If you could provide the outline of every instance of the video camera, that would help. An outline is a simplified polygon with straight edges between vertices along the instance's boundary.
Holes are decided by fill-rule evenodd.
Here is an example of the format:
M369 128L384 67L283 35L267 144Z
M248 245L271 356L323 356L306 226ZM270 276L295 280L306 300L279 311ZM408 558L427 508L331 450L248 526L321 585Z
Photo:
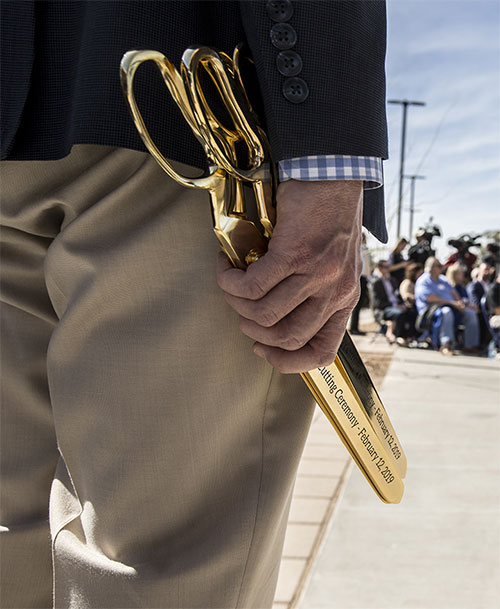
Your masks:
M429 222L418 230L416 234L417 239L417 243L410 247L408 253L408 259L424 265L427 258L435 255L435 251L432 247L432 238L441 236L441 231L439 227L432 223L432 217Z
M468 251L470 247L480 246L480 243L476 240L481 236L476 234L475 236L466 233L461 235L456 239L449 239L447 244L452 247L456 248L459 254L464 254Z
M418 237L424 237L420 240L419 245L427 251L433 251L431 248L433 237L441 237L441 229L436 225L427 224L426 227L419 229L416 235Z

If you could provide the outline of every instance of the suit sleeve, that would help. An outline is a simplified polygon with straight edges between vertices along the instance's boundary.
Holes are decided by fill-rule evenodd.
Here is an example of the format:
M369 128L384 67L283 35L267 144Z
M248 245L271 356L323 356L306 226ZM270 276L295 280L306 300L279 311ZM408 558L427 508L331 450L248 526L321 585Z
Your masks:
M280 160L319 154L339 154L387 158L387 145L385 103L385 68L386 26L385 1L357 0L339 1L316 1L285 0L280 3L258 0L250 2L241 2L242 21L257 69L267 126L275 159ZM306 83L308 94L302 101L291 101L284 92L289 76L280 72L279 55L286 51L298 54L302 63L301 71L292 76ZM272 14L272 5L290 5L289 17L284 21L276 21ZM290 48L280 49L273 41L273 33L285 27L292 32L281 45Z
M478 282L474 282L471 286L470 293L469 292L471 304L480 307L481 299L484 294L484 290L482 285Z
M264 117L275 161L315 155L348 155L387 158L387 135L385 105L386 10L384 0L322 0L283 0L276 2L265 0L247 1L241 0L240 8L247 41L256 65ZM383 187L364 192L363 225L381 241L387 242ZM283 74L282 54L291 52L299 57L300 71L294 75ZM307 94L290 99L290 79L300 79L305 85ZM277 48L275 32L284 29L290 34L285 40L285 49ZM277 7L284 7L286 19L279 21L272 11Z

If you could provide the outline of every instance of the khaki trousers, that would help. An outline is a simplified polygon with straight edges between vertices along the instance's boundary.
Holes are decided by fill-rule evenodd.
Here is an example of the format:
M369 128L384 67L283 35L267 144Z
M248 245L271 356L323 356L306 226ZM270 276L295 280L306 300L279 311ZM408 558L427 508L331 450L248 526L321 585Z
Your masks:
M113 608L263 608L272 605L294 477L312 415L313 402L298 375L282 376L253 354L251 341L239 331L237 315L228 307L215 281L215 259L218 246L212 231L208 194L179 187L143 152L84 145L74 147L70 155L59 161L3 162L2 167L2 312L3 396L2 419L2 607Z

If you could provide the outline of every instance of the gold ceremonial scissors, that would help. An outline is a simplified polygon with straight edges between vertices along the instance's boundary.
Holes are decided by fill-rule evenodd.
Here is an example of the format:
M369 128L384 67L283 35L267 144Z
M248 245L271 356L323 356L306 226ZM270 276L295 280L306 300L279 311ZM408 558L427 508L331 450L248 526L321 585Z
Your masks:
M236 48L232 59L226 54L207 47L189 47L182 55L180 73L161 52L148 50L130 51L124 55L121 65L121 80L136 126L147 149L169 176L184 186L209 190L210 195L215 232L223 249L236 267L243 269L266 252L268 241L272 235L273 201L277 181L273 163L263 164L269 160L269 148L266 137L251 109L246 93L241 81L240 66L243 56L240 46ZM194 178L181 175L162 154L150 136L136 101L133 88L135 74L139 66L147 61L153 61L157 66L170 93L206 154L209 167L203 176ZM229 128L216 117L207 100L200 82L204 72L208 74L233 124ZM247 216L246 192L242 184L250 185L253 193L259 226ZM238 157L245 157L245 167L239 167Z
M146 147L167 174L183 186L209 190L213 215L214 230L224 251L236 268L244 269L265 253L273 230L275 192L277 187L276 169L271 157L269 143L248 100L241 78L241 63L245 58L239 46L232 57L208 47L189 47L183 54L179 72L162 53L150 50L130 51L124 55L121 65L122 86L137 129ZM404 488L402 480L406 472L406 458L383 405L356 348L346 332L334 364L302 373L302 377L349 452L376 493L386 503L400 502ZM161 153L150 136L134 96L133 85L136 69L146 61L153 61L157 66L170 93L206 154L209 169L200 177L193 178L180 174ZM231 125L227 126L215 115L205 95L201 79L207 76L226 109ZM250 210L255 212L250 220Z

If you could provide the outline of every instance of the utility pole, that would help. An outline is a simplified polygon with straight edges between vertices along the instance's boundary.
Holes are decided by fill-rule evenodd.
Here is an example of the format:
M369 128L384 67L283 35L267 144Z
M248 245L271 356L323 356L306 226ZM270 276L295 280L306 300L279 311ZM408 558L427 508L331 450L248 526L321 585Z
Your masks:
M409 105L426 106L425 102L405 100L388 100L388 103L393 104L401 104L403 108L402 133L401 144L400 169L399 189L398 206L397 233L398 239L401 235L401 219L402 211L403 189L403 178L404 172L405 150L406 130L407 118L407 110Z
M425 176L417 175L405 175L404 178L411 179L411 192L410 213L409 234L408 238L410 243L411 242L413 231L413 220L415 209L414 205L415 195L415 179L425 179Z

